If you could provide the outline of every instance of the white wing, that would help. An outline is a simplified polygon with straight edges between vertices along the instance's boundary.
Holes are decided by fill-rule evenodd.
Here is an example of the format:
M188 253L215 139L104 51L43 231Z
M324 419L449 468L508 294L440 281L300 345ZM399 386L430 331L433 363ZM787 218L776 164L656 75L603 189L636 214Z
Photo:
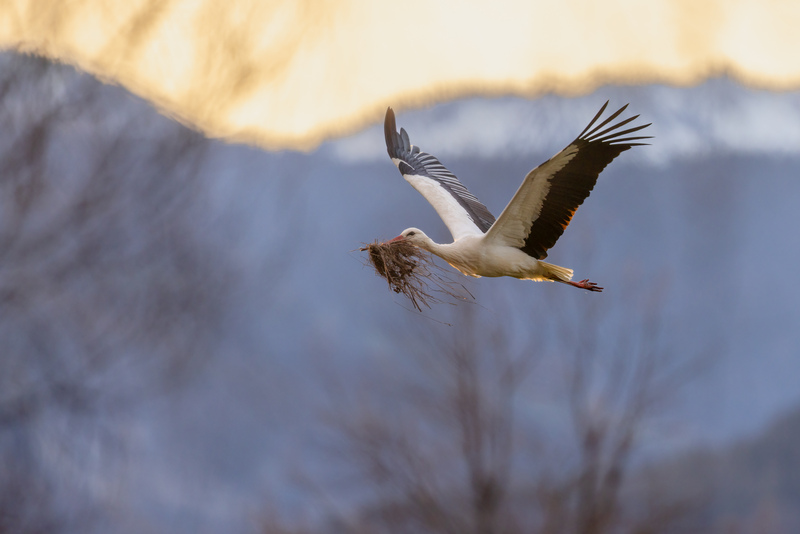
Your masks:
M486 233L486 240L518 248L535 258L542 259L547 258L547 250L553 246L569 224L576 210L590 194L601 171L622 152L643 143L630 142L651 137L623 137L651 125L640 126L621 131L615 131L624 125L636 119L638 115L620 122L603 130L598 131L624 111L627 105L589 131L608 105L607 101L582 133L569 145L549 160L528 173L520 187L495 223Z
M455 241L466 235L484 234L496 220L486 207L460 183L456 176L443 166L434 156L420 151L419 147L411 145L407 134L403 128L397 133L394 111L388 107L385 120L385 133L387 149L390 157L406 180L432 205L450 231Z

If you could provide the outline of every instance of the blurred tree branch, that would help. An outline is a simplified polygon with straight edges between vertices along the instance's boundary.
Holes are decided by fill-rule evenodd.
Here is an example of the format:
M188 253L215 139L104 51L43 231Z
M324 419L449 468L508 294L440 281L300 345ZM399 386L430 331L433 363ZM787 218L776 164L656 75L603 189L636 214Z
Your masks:
M340 518L351 532L507 533L526 532L557 533L664 532L686 509L654 499L646 515L626 507L622 494L643 427L667 404L696 366L696 359L673 356L664 335L658 295L648 295L649 301L620 297L616 310L634 309L636 314L608 314L608 305L591 305L580 299L573 308L517 311L527 322L518 326L509 314L481 311L475 306L457 307L452 329L411 335L398 343L415 362L409 373L391 372L389 378L369 377L375 387L354 395L332 394L327 419L340 438L337 457L354 468L352 483L370 496L357 517ZM570 432L564 435L531 419L531 390L538 387L540 395L551 394ZM561 389L557 385L559 376L565 378ZM535 339L529 325L536 324Z
M39 58L8 54L0 56L3 73L0 77L0 225L0 336L4 340L0 362L0 432L23 437L34 421L41 418L91 416L108 413L173 382L213 352L213 334L224 299L228 268L214 259L211 242L200 235L203 225L204 163L207 143L201 136L154 115L142 116L118 105L119 97L90 77ZM7 476L10 462L0 462L0 478L12 485L0 490L0 497L28 490L16 486L25 476ZM42 490L29 492L28 506L40 507L43 518L48 512ZM2 498L0 515L20 506ZM17 459L18 448L0 449L0 456ZM14 471L35 470L34 456ZM36 531L17 523L18 531Z

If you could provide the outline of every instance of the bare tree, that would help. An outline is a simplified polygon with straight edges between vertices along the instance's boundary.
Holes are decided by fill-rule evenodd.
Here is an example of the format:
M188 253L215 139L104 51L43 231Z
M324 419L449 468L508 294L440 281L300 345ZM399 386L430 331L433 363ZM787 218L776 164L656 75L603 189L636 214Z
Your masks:
M512 481L516 393L535 362L536 355L512 339L506 323L482 324L477 307L466 305L458 308L454 328L429 329L430 323L413 330L416 341L409 344L407 353L414 365L403 374L392 368L390 381L366 379L380 390L370 391L342 383L331 391L331 407L326 416L339 437L338 456L358 471L360 480L372 495L361 517L345 519L347 531L475 533L486 534L512 531L514 517L507 503ZM331 374L326 372L326 387L331 387ZM342 394L345 390L351 397L346 403Z
M201 136L155 116L132 113L133 106L119 106L121 90L102 86L94 79L39 58L9 54L0 56L3 74L0 78L0 281L0 339L0 435L28 442L28 451L43 440L71 440L81 419L98 425L101 413L113 413L141 395L154 393L153 384L167 384L202 361L213 349L213 328L223 300L227 269L214 260L208 241L199 235L202 225L203 166L206 143ZM13 519L25 516L20 498L44 517L53 498L47 484L21 486L44 477L33 451L23 459L19 446L0 446L0 514L2 527L14 532L34 532L38 529ZM45 530L55 531L63 518L55 517ZM65 417L73 421L65 426L52 423Z
M621 493L642 428L654 420L698 367L700 360L696 355L680 356L671 351L665 333L666 327L660 311L662 299L658 293L631 291L618 299L617 310L627 310L627 316L608 314L607 306L587 305L580 311L566 309L557 326L561 340L570 340L569 344L561 342L560 357L564 365L562 373L566 379L564 391L573 437L573 457L566 467L567 476L549 476L550 483L540 485L539 491L544 500L544 532L600 533L637 530L648 524L649 531L656 532L678 516L679 508L670 503L655 503L651 513L642 517L625 509ZM563 320L567 316L580 317L574 321Z
M657 295L652 302L626 302L638 311L630 317L610 316L606 307L577 300L575 309L563 309L548 316L526 309L526 320L537 325L535 343L528 335L530 325L514 325L511 317L469 306L459 307L452 327L434 335L413 335L423 342L402 341L416 366L404 374L392 369L390 378L371 377L375 390L360 389L361 384L339 385L339 392L349 390L348 395L333 393L328 419L341 438L338 457L356 469L354 479L370 495L360 515L342 520L345 532L404 532L481 533L551 532L602 533L625 531L660 532L680 510L656 502L647 516L630 512L623 503L622 490L637 448L639 433L675 391L688 368L671 356L662 336ZM530 403L547 402L527 394L536 387L552 396L548 403L563 414L563 426L572 430L565 435L536 420Z

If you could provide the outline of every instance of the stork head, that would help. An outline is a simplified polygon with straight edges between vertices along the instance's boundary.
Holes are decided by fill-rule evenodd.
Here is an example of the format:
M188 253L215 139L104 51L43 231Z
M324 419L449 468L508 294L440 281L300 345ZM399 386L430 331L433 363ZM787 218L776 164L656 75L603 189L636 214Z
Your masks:
M398 236L390 240L389 242L394 242L403 240L413 245L427 250L430 247L426 246L432 241L425 233L418 229L413 227L405 230Z

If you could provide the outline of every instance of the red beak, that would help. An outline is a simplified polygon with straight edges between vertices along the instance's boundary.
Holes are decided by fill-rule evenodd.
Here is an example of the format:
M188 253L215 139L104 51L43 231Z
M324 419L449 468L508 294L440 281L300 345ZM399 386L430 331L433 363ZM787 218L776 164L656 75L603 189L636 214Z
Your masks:
M388 243L396 242L401 240L405 239L404 236L400 235L388 241Z

